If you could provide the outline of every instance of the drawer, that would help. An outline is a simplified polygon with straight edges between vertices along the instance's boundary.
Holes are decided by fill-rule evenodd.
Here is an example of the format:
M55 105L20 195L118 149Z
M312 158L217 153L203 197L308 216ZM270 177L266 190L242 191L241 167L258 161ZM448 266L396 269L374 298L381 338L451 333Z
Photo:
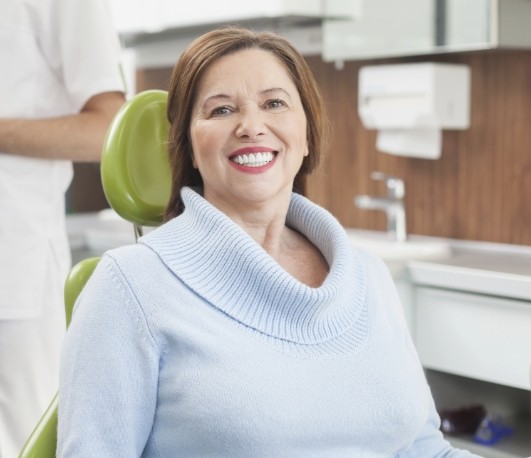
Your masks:
M509 386L530 390L531 342L531 303L522 301L485 296L417 286L414 293L415 303L415 344L424 367Z

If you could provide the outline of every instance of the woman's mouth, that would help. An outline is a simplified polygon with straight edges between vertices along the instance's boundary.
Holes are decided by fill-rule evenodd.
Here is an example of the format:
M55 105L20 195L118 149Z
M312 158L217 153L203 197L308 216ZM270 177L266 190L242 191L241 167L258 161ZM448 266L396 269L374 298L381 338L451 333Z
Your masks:
M252 153L240 154L230 157L230 160L240 165L247 167L261 167L269 163L275 158L276 152L266 151L262 152L258 152Z

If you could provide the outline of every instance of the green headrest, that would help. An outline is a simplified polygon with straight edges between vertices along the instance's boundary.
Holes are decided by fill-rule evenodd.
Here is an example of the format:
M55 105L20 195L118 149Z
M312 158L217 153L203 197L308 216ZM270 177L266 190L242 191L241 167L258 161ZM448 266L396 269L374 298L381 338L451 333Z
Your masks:
M111 207L123 218L139 226L157 226L161 224L165 206L169 199L171 187L171 178L166 145L169 126L166 116L167 92L159 90L149 90L138 94L124 104L111 123L104 144L101 165L101 175L104 192Z

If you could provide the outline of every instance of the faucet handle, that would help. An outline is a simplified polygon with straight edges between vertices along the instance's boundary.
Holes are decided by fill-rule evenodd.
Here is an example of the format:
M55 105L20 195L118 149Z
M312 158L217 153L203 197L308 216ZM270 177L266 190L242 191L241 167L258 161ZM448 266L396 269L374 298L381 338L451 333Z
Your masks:
M370 173L373 180L384 181L386 185L388 197L396 199L400 199L404 198L405 194L405 185L403 180L397 177L389 175L379 171L374 171Z

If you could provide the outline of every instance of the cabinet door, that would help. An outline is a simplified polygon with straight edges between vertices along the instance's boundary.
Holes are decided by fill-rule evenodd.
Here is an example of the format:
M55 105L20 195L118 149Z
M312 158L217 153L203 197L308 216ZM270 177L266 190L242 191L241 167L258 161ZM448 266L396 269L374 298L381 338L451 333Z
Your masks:
M428 288L419 287L415 289L415 342L424 367L518 388L530 390L529 372L531 363L531 303L527 302Z

